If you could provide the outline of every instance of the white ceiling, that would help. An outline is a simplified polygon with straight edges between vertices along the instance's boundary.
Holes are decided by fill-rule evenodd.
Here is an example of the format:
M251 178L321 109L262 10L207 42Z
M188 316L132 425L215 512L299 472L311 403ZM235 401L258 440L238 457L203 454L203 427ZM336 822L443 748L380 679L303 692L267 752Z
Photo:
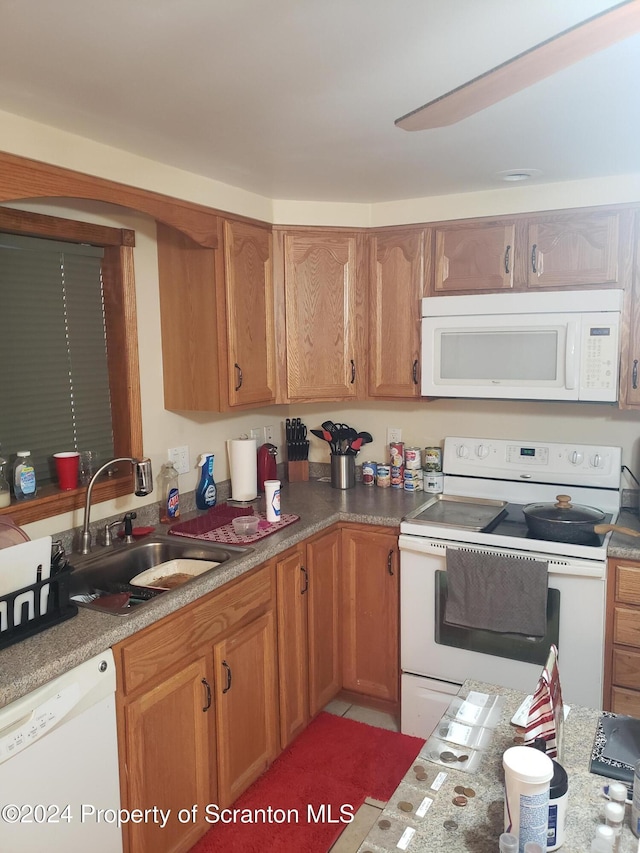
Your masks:
M532 168L543 172L537 181L552 182L640 172L640 35L630 38L452 127L411 133L396 128L393 120L573 24L617 3L606 0L162 0L4 0L0 5L0 109L275 199L372 202L482 190L503 186L495 176L501 170Z

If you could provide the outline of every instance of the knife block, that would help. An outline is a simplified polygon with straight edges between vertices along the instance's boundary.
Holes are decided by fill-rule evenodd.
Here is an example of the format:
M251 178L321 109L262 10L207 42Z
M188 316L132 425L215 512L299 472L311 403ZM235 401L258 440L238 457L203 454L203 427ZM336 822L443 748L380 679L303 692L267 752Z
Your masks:
M309 464L308 460L299 460L297 461L291 461L287 462L287 474L288 482L305 482L309 480Z

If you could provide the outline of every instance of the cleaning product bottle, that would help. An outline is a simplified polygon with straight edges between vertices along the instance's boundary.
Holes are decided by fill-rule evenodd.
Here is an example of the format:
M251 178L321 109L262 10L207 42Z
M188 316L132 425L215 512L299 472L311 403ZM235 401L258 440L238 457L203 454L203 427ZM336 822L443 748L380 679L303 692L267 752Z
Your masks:
M173 462L167 462L162 465L159 477L159 489L161 497L160 514L160 523L166 524L170 524L177 520L180 516L179 500L178 477L178 473L174 466Z
M206 510L216 505L217 497L217 490L213 475L214 461L214 453L205 453L200 455L198 465L201 469L200 480L196 490L196 505L199 510Z
M9 506L11 499L9 482L6 478L7 476L6 472L7 460L0 455L0 508Z
M30 451L18 451L13 471L14 475L14 492L17 500L24 500L34 498L37 490L36 481L36 476Z

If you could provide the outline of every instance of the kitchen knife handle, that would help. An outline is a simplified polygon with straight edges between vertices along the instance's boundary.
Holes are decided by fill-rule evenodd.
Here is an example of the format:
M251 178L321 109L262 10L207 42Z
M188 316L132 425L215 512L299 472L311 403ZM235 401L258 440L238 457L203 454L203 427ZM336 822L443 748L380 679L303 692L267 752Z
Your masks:
M226 660L222 660L222 665L226 670L226 674L227 680L226 687L222 691L223 695L231 689L232 677L231 669Z
M304 575L304 585L301 591L301 594L305 594L308 590L309 586L309 582L308 573L307 569L303 566L300 566L301 570Z
M210 709L212 702L212 695L210 686L207 680L203 678L201 682L205 688L206 692L206 703L202 710L206 712Z
M356 371L355 362L352 358L350 361L351 365L351 384L354 384L356 376Z
M393 566L393 561L394 549L390 549L388 553L387 564L387 569L388 573L392 576L394 575Z
M237 391L241 388L243 381L243 373L241 368L237 362L234 365L237 372L237 379L238 383L235 387L235 391Z
M412 370L412 376L414 385L418 385L418 359L415 359L413 363Z

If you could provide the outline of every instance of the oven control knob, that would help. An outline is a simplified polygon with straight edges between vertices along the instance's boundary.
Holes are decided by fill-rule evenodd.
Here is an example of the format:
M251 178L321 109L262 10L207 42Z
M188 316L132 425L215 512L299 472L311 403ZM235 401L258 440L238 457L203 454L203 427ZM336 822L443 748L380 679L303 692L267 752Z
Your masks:
M573 465L580 465L584 460L584 454L580 451L575 450L569 453L569 462Z
M487 458L490 452L489 446L481 444L476 447L475 451L478 458L483 459Z
M596 468L600 468L604 467L605 463L605 459L602 454L597 453L590 457L590 463L591 467Z
M462 444L457 447L456 451L457 457L465 459L469 457L469 450L467 446Z

